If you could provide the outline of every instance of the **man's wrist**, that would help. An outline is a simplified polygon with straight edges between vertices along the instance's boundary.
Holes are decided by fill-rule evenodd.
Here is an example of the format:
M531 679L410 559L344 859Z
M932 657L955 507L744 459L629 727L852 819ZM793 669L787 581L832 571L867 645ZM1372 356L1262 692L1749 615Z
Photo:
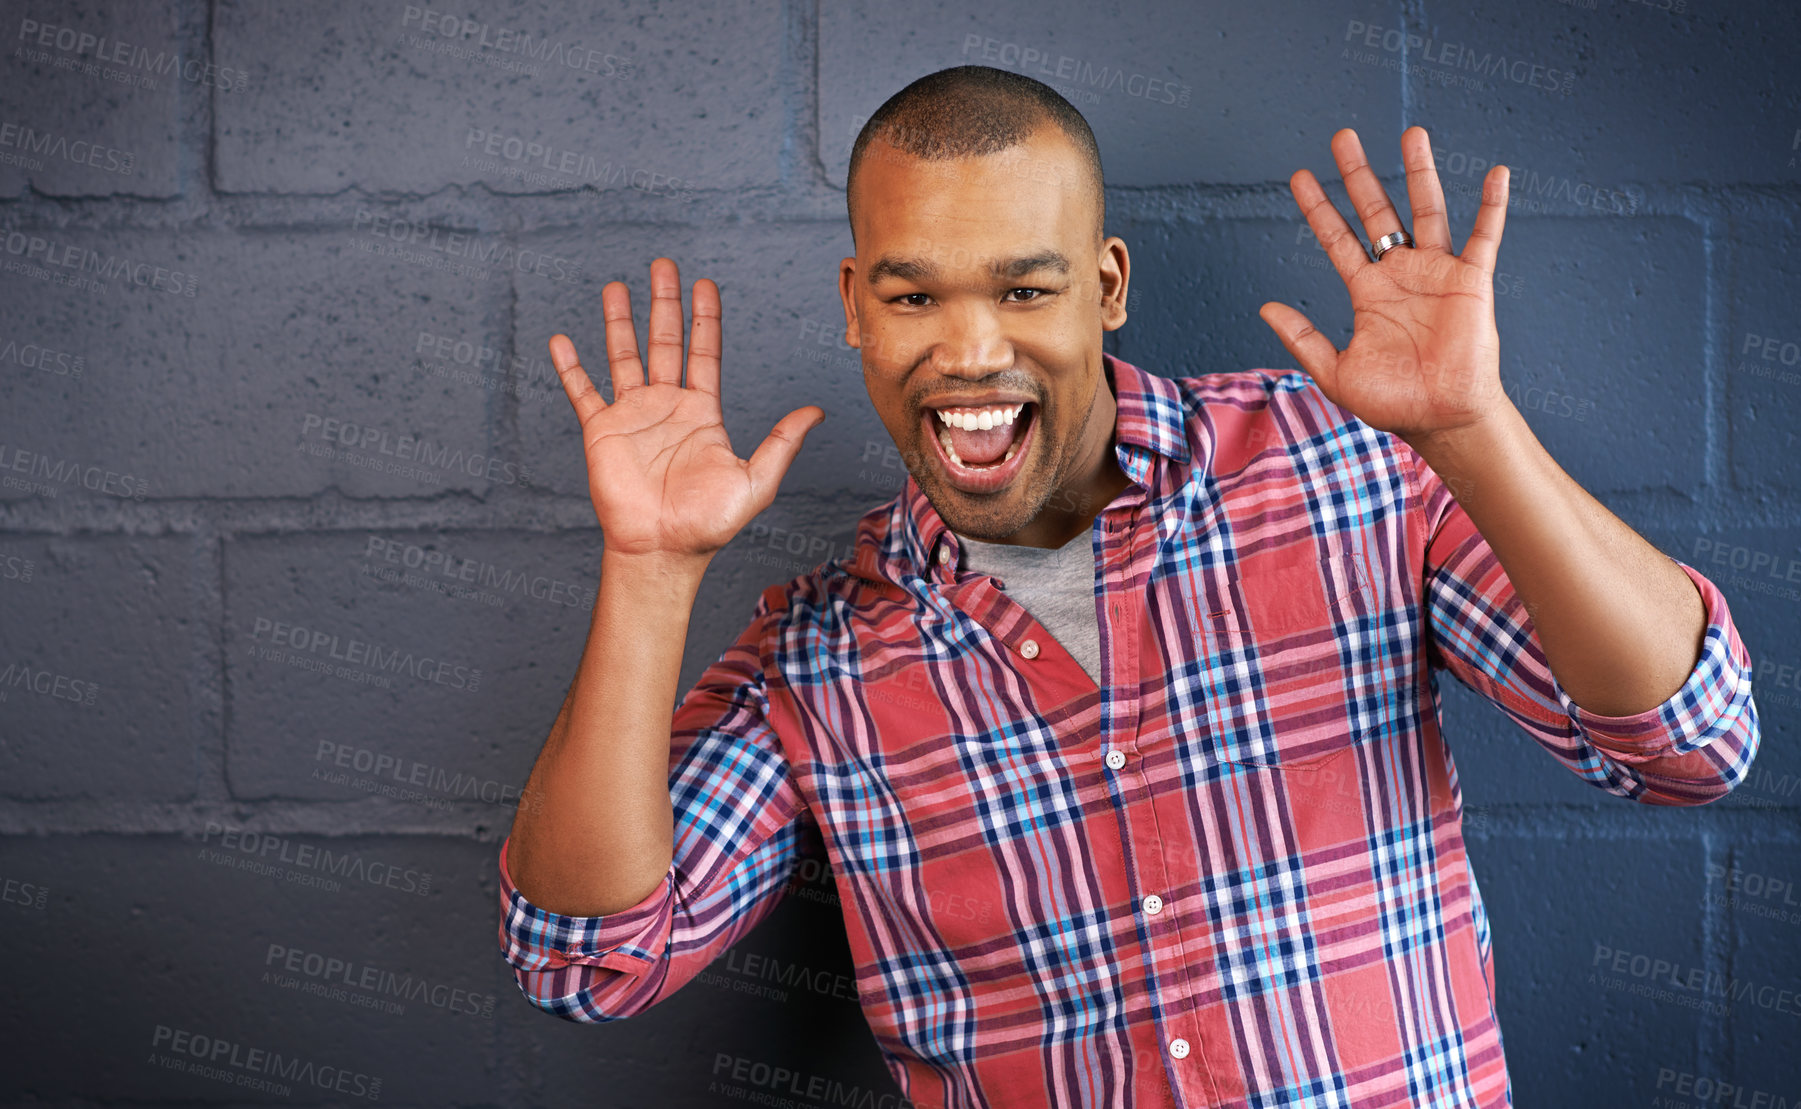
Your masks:
M1529 427L1511 402L1504 399L1481 418L1456 428L1401 437L1462 500L1464 490L1473 490L1494 467L1507 465L1521 458L1523 446L1537 442Z
M601 563L602 588L629 589L633 595L674 601L683 600L692 602L713 555L678 555L666 553L627 553L604 550Z

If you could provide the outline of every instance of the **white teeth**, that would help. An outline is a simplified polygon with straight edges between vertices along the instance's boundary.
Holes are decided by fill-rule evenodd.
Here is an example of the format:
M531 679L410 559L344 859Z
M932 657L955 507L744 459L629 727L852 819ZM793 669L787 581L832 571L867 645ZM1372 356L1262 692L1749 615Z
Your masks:
M958 466L965 465L959 457L950 437L945 429L941 428L939 432L939 439L949 459Z
M967 430L985 430L1005 424L1012 424L1023 409L1024 403L971 411L952 411L940 409L936 412L942 424Z
M1010 445L1001 459L993 463L974 465L965 462L960 458L946 429L941 427L938 432L938 438L948 458L957 466L969 469L985 469L1001 465L1010 460L1017 452L1019 444L1015 442Z

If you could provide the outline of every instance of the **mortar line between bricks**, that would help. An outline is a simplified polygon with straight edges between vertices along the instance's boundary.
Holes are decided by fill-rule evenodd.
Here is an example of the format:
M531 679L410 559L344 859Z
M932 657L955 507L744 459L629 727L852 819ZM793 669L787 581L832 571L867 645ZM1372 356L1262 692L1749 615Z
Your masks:
M809 134L817 132L816 87L817 59L817 8L808 0L784 0L782 11L782 56L778 72L783 113L782 140L778 155L778 176L786 193L794 193L808 187L809 161L817 161L817 139L809 140Z
M1413 117L1414 100L1412 80L1408 63L1408 45L1403 35L1401 60L1402 64L1400 86L1400 115L1404 127L1416 122ZM1426 25L1425 0L1401 0L1400 15L1403 26L1411 24L1423 29ZM1403 180L1405 180L1405 169L1403 165Z
M1725 359L1731 355L1720 347L1721 335L1718 330L1721 282L1718 267L1720 259L1715 236L1717 217L1708 204L1699 214L1702 232L1704 300L1703 309L1703 462L1702 489L1711 491L1730 469L1723 457L1728 442L1719 425L1721 419L1729 419L1729 407L1725 400L1728 378ZM1709 497L1703 502L1718 505L1719 497Z
M200 141L193 153L199 163L194 187L201 191L203 198L203 211L209 216L214 212L216 203L217 131L215 124L215 89L202 85L178 95L194 96L195 112L202 126ZM202 14L196 22L199 28L202 56L210 63L214 62L213 51L216 27L216 0L193 0L182 7L184 23L197 5Z
M1722 1073L1719 1062L1729 1056L1730 1028L1731 1022L1711 1013L1706 1013L1696 1028L1696 1073L1714 1075ZM1702 886L1704 908L1701 919L1703 952L1710 953L1713 946L1713 937L1719 929L1721 915L1728 910L1722 905L1716 905L1707 895L1706 868L1713 866L1722 846L1710 829L1702 838L1704 872ZM1731 848L1729 843L1724 846L1729 856ZM1725 865L1732 864L1729 857Z
M190 551L192 608L196 615L188 683L190 692L189 725L194 765L194 796L196 801L229 801L231 796L226 763L228 753L225 687L226 655L224 537L214 521L203 517L201 525L193 534Z
M812 0L809 20L810 34L807 39L810 46L809 56L805 60L808 77L803 86L803 95L807 108L811 131L810 153L812 169L815 179L808 187L812 189L824 188L830 192L836 192L823 162L822 137L823 132L819 121L820 55L819 41L820 31L820 0ZM807 0L794 0L795 3L804 5Z

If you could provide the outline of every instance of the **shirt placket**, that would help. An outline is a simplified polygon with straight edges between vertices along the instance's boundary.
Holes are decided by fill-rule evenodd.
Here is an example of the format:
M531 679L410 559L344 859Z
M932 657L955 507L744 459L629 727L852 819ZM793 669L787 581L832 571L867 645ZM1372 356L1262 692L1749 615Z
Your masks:
M1197 961L1205 950L1204 922L1177 913L1172 890L1197 888L1199 852L1192 839L1180 791L1165 789L1159 796L1145 771L1147 757L1166 758L1168 750L1147 750L1141 743L1141 691L1146 680L1162 680L1162 675L1144 674L1144 635L1150 630L1144 596L1158 548L1156 527L1141 527L1147 501L1141 489L1138 496L1103 513L1102 594L1100 598L1107 700L1103 763L1113 776L1131 892L1146 942L1146 962L1157 1003L1156 1045L1179 1104L1196 1107L1220 1103L1209 1069L1207 1048L1220 1049L1203 1027L1203 1019L1190 986L1205 970Z

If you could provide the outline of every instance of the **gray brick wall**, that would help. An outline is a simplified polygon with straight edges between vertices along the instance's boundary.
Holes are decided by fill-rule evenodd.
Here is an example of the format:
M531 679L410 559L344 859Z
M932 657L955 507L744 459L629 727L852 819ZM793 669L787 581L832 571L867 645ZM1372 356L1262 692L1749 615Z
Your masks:
M1292 366L1255 308L1280 298L1343 330L1349 303L1288 196L1287 175L1307 165L1341 198L1327 142L1350 124L1399 196L1398 133L1413 122L1431 130L1460 242L1487 164L1514 169L1497 304L1508 392L1560 465L1661 549L1702 569L1724 590L1756 663L1764 743L1750 782L1705 809L1657 810L1612 800L1565 772L1477 695L1442 682L1476 870L1493 919L1500 1009L1519 1105L1688 1105L1734 1087L1794 1098L1801 925L1801 581L1801 232L1801 8L1774 0L1586 0L1136 5L1110 0L1022 8L749 0L734 3L46 2L0 0L0 572L0 669L0 742L0 983L0 1103L77 1105L367 1104L409 1105L712 1105L780 1091L726 1078L744 1060L896 1102L860 1012L830 876L816 873L708 973L644 1016L598 1029L554 1020L521 999L496 946L496 848L580 654L601 551L574 421L544 350L553 331L600 349L599 287L627 280L643 334L648 261L664 253L723 291L728 429L746 452L791 407L814 401L828 410L769 511L715 560L691 627L683 689L741 628L760 589L844 549L856 518L905 478L842 339L835 264L850 248L841 188L852 139L881 100L921 73L969 62L1021 69L1058 86L1094 125L1108 173L1109 228L1134 250L1133 318L1108 349L1166 375ZM347 1087L270 1095L158 1064L176 1033L343 1069ZM1758 989L1721 1014L1589 983L1600 947L1741 978ZM320 673L307 652L272 653L280 627L434 656L434 676ZM379 760L467 785L394 798L356 764ZM341 979L390 972L430 984L425 999L383 1000ZM541 57L455 37L455 19L531 35ZM556 584L540 594L467 585L467 566ZM770 966L803 967L807 986L770 987ZM1472 77L1470 57L1505 56L1501 72ZM1101 66L1135 75L1125 88L1092 79Z

